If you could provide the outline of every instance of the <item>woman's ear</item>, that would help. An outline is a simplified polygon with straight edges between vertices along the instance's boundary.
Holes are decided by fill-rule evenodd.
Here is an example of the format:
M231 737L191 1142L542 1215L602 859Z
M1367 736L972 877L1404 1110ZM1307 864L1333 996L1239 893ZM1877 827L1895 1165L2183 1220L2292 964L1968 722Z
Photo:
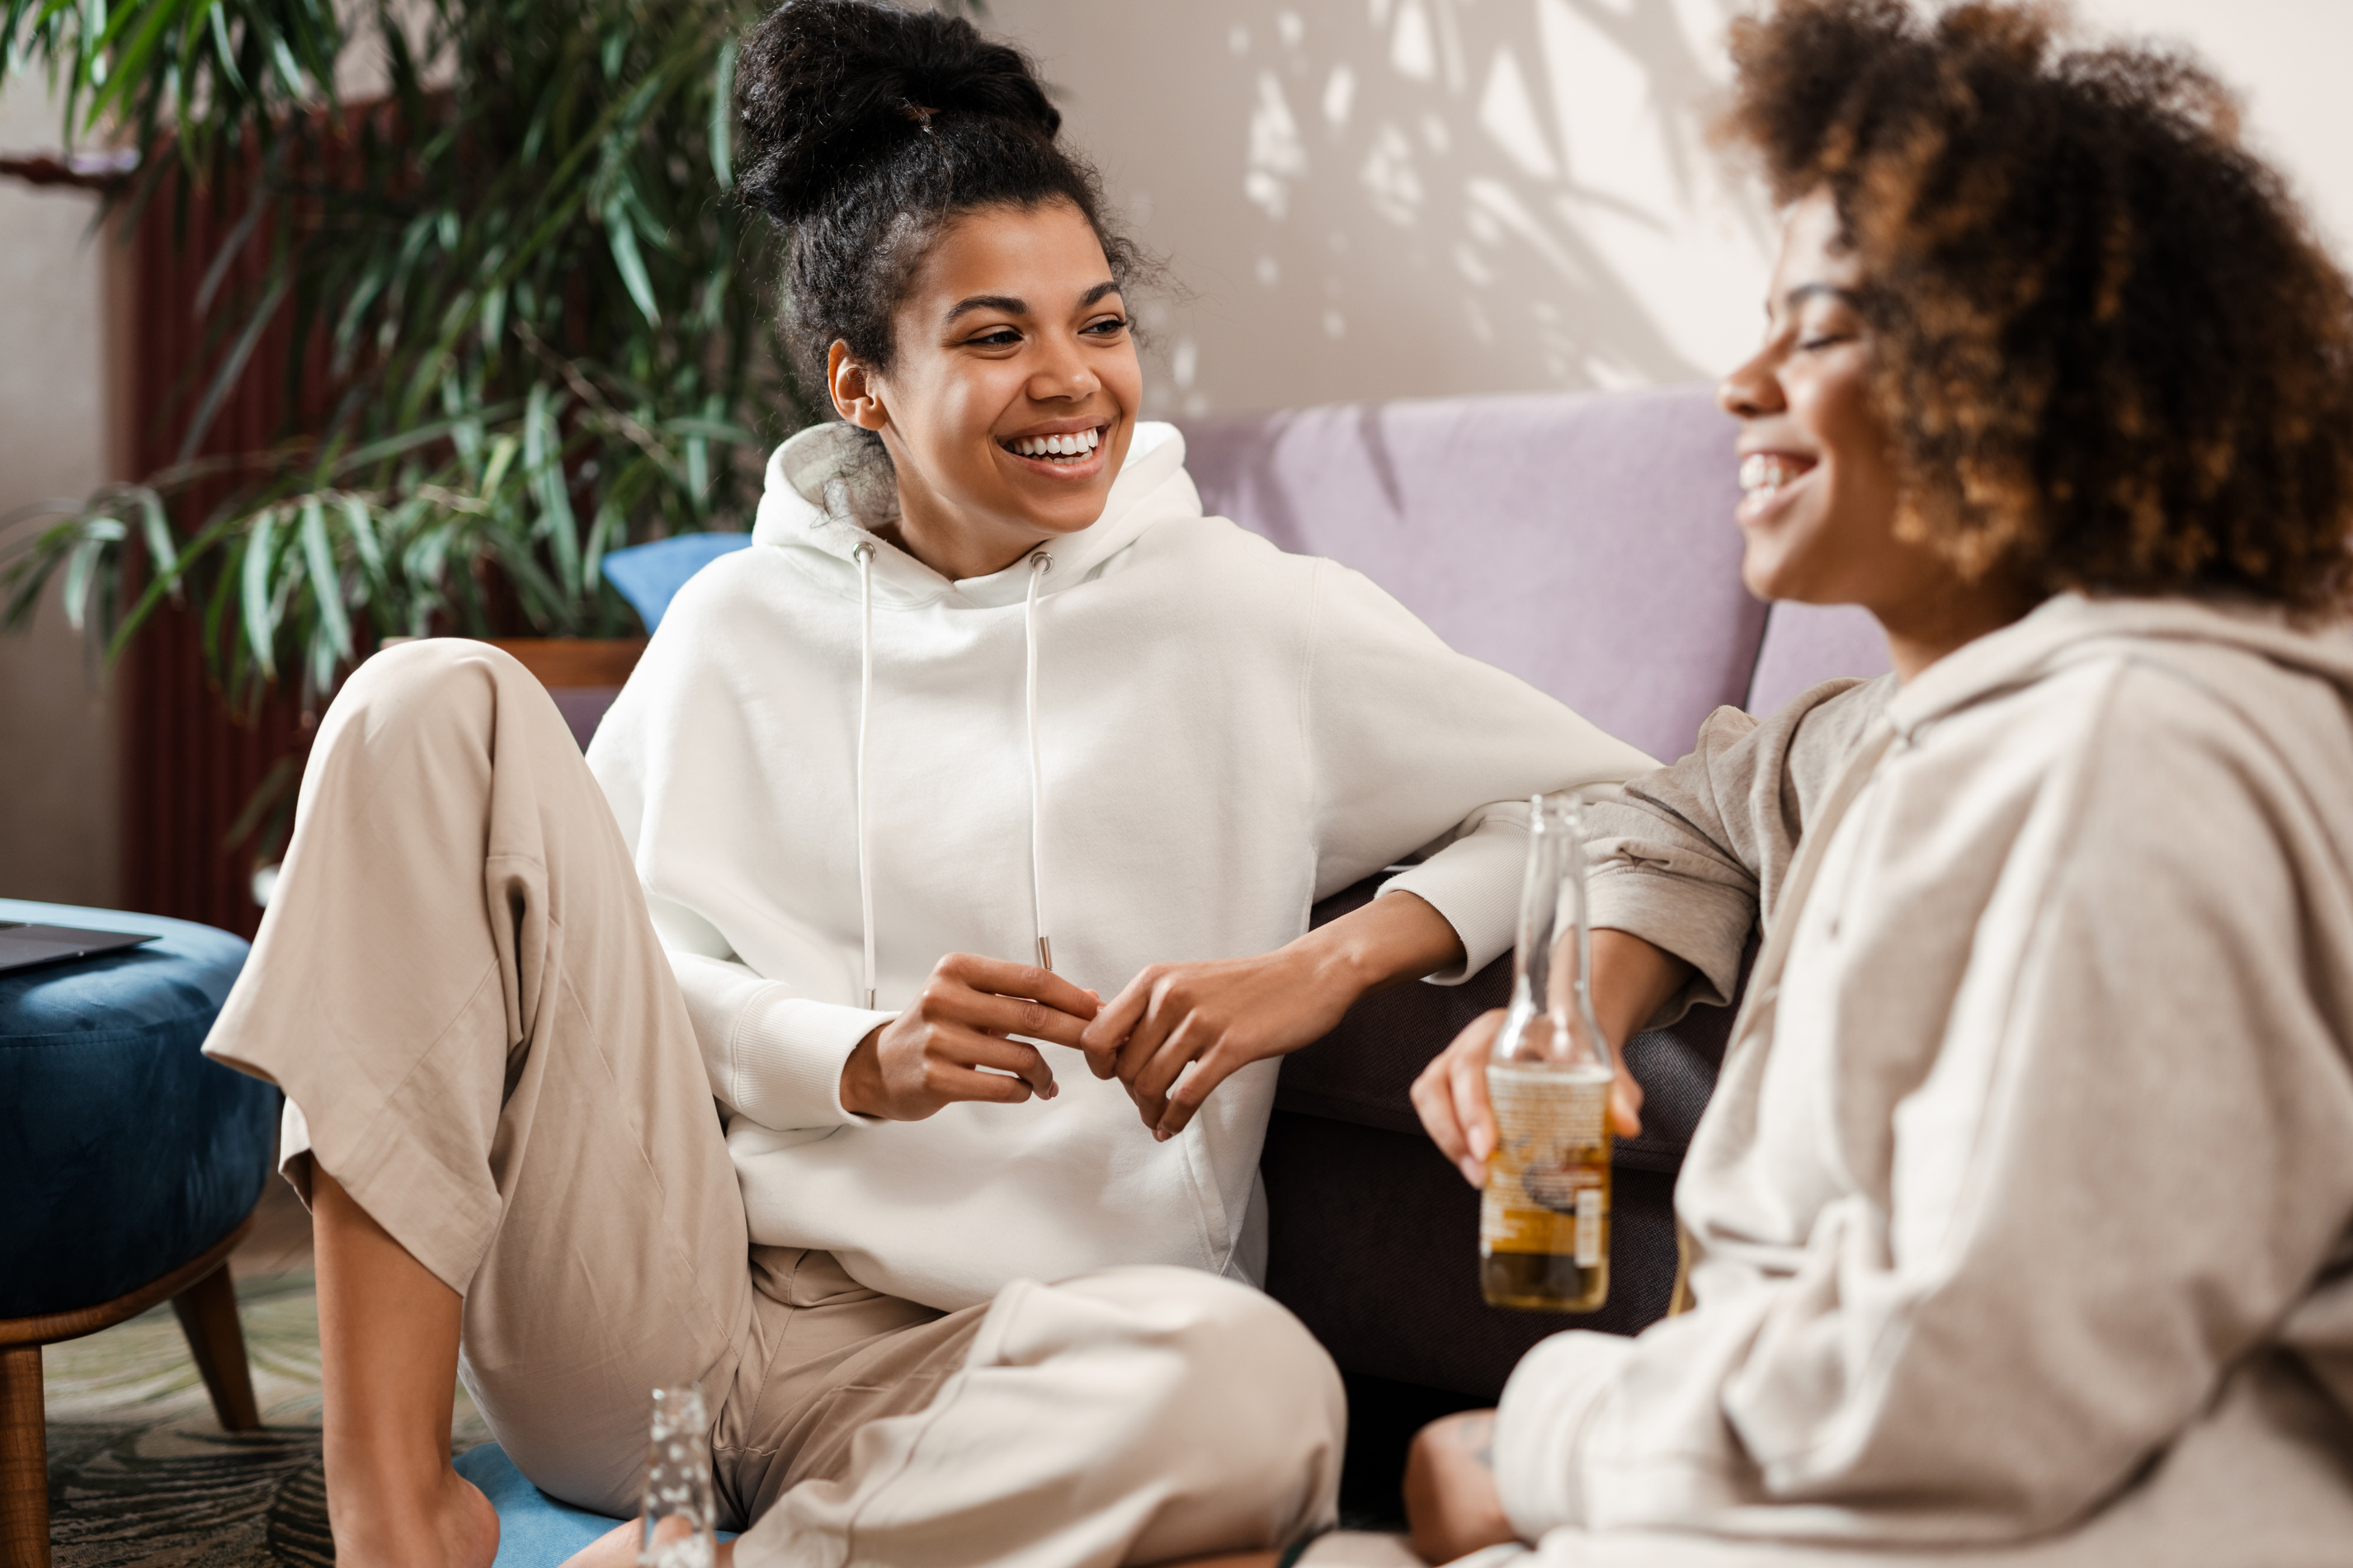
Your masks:
M881 430L889 422L878 385L869 368L852 357L847 343L838 340L829 347L828 360L829 392L838 414L847 422L858 427L873 431Z

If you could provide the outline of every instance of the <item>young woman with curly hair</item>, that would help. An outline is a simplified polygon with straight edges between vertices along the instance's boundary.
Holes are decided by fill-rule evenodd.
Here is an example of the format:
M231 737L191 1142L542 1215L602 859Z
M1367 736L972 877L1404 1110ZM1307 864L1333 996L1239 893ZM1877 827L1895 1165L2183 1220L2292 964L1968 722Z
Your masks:
M461 1374L510 1458L544 1491L607 1514L633 1514L644 1484L649 1390L699 1380L709 1398L711 1461L734 1563L1103 1567L1287 1544L1331 1521L1345 1417L1337 1371L1300 1323L1256 1289L1266 1241L1256 1169L1279 1063L1378 984L1474 971L1507 945L1530 792L1626 777L1650 762L1523 683L1454 653L1368 581L1204 516L1176 430L1140 419L1141 374L1124 294L1136 267L1026 60L957 18L858 0L790 0L754 29L741 56L743 195L789 232L789 332L838 416L776 450L752 541L682 589L584 759L543 691L496 649L445 638L380 654L339 695L313 752L284 879L206 1050L287 1089L286 1165L316 1215L327 1479L340 1563L488 1564L497 1523L448 1458L452 1380ZM1314 900L1428 850L1359 912L1309 931ZM638 1562L627 1526L588 1560Z
M1494 1411L1436 1425L1418 1442L1408 1492L1424 1555L1567 1563L2321 1564L2353 1552L2353 650L2342 623L2353 555L2353 295L2277 177L2241 144L2230 96L2181 58L2131 48L2062 53L2052 8L1970 4L1929 17L1898 0L1788 0L1736 29L1733 138L1759 155L1787 215L1763 350L1722 384L1740 430L1746 579L1761 595L1867 606L1884 626L1895 668L1880 680L1831 682L1763 721L1719 712L1689 758L1629 785L1598 848L1597 986L1617 1029L1729 994L1761 921L1742 1016L1678 1186L1691 1307L1632 1340L1567 1331L1530 1352ZM1494 1136L1482 1077L1492 1021L1460 1038L1416 1088L1431 1133L1473 1180Z

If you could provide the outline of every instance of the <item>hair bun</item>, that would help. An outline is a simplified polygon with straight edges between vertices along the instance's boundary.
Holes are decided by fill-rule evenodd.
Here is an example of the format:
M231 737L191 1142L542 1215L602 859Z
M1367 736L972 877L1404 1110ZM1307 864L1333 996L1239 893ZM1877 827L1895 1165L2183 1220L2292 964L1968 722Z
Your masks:
M794 223L819 209L832 192L906 137L926 134L934 117L959 112L989 116L1052 141L1061 121L1020 51L987 40L965 20L860 0L788 0L761 21L746 41L737 72L744 141L741 184L744 197L781 223Z

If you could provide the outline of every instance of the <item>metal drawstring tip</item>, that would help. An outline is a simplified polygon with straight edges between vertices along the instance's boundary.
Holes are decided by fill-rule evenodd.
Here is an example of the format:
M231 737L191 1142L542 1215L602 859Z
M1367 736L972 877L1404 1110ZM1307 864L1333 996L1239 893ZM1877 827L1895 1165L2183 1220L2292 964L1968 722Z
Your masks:
M1051 972L1054 967L1050 939L1042 934L1036 939L1040 966Z

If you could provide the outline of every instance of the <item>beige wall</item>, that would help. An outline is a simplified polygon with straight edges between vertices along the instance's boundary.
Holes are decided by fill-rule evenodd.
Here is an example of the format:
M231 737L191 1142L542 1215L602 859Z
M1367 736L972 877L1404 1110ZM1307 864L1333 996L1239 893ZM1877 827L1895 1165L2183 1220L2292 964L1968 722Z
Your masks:
M35 498L80 496L109 477L101 244L88 233L95 202L85 194L0 180L0 512ZM120 865L113 732L101 688L86 664L79 637L67 625L54 585L31 633L0 636L0 895L106 906L115 900ZM16 152L56 147L58 123L38 79L0 83L0 149Z
M1144 241L1166 257L1196 298L1166 310L1152 390L1155 411L1239 411L1330 400L1712 379L1747 350L1755 335L1772 222L1753 190L1722 173L1701 137L1725 74L1722 36L1733 0L989 0L990 23L1029 47L1060 89L1072 132L1094 154ZM2288 169L2333 235L2353 240L2353 151L2344 133L2342 62L2353 57L2353 4L2344 0L2089 0L2085 14L2099 24L2186 39L2250 97L2253 135Z

